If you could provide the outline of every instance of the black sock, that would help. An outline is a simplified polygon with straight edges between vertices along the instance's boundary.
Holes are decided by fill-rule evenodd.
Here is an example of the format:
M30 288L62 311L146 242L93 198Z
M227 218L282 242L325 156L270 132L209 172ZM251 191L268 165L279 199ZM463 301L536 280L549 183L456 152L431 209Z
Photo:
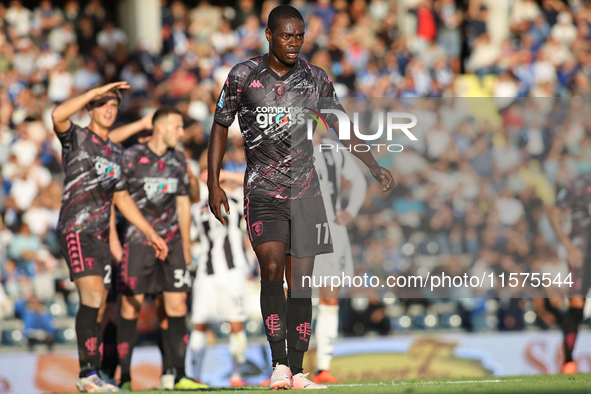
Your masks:
M312 307L311 298L291 298L291 292L288 291L287 308L287 317L288 327L287 338L289 365L293 375L303 372L303 360L305 352L308 350L311 333Z
M158 335L158 345L160 349L162 357L162 366L163 374L169 373L173 367L171 359L170 345L167 340L167 335L168 329L164 330L165 329L160 329Z
M76 316L75 329L76 330L80 368L80 377L85 377L94 371L95 365L97 365L100 359L100 355L98 347L98 336L96 320L98 316L99 308L94 308L81 304Z
M96 369L97 373L101 370L102 364L103 353L104 349L103 344L103 336L101 327L101 323L96 323L97 339L97 346L99 354L99 356L95 362L96 362L95 367L95 371Z
M117 347L117 326L110 319L104 330L103 335L103 349L102 366L102 370L105 371L110 378L114 378L116 368L118 364Z
M181 317L168 317L168 325L167 334L170 352L172 366L176 372L176 380L178 380L185 377L185 357L188 338L188 334L185 322L185 316Z
M563 330L564 332L564 340L565 362L569 362L573 361L572 355L578 332L579 325L582 320L583 316L583 308L573 308L569 308L569 312L564 324Z
M119 360L119 364L121 368L121 384L131 381L130 373L130 369L132 353L137 341L138 336L137 327L137 319L129 320L121 317L119 321L117 336L117 351Z
M271 350L273 367L279 364L288 365L288 357L285 344L287 333L287 303L285 297L283 280L269 281L261 280L261 284L260 303L263 320L265 324L265 331Z

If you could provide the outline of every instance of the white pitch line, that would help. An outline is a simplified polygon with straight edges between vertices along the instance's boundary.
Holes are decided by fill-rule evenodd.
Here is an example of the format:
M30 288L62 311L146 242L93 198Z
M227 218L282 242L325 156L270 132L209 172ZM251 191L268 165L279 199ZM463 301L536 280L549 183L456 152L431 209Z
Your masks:
M511 380L501 380L498 379L494 380L482 380L460 381L449 381L437 382L431 381L407 383L406 382L396 383L392 382L392 386L402 385L423 384L457 384L480 383L493 383L510 382L514 382L521 381L521 379ZM349 387L372 386L385 386L388 384L382 383L370 383L366 384L331 384L330 387Z

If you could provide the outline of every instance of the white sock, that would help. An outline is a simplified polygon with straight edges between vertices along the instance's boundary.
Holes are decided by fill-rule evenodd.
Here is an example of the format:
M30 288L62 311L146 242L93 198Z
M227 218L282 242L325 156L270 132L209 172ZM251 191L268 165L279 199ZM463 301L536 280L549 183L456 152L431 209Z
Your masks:
M338 305L333 306L329 305L320 304L318 308L318 314L316 322L317 359L317 370L330 370L330 366L333 356L335 342L338 335L338 327L339 319L338 315L339 307Z
M189 344L193 374L192 378L196 380L200 380L201 373L201 369L206 349L206 332L203 331L193 330L190 335Z
M241 369L244 364L246 360L245 356L247 344L247 339L245 331L242 330L237 333L231 333L229 336L229 351L233 358L233 362L234 366L233 371L231 378L234 379L241 379Z

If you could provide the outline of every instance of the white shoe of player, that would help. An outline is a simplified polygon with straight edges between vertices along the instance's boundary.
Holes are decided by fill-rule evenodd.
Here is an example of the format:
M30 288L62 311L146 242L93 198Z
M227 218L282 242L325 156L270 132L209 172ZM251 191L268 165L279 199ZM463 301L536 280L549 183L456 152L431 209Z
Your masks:
M293 376L292 383L292 389L327 389L326 385L317 384L311 381L307 378L308 374L299 373Z
M274 369L274 371L271 377L269 385L269 389L272 390L289 389L291 386L291 380L292 374L290 368L282 364L278 364Z
M109 384L105 382L96 374L92 374L88 376L83 378L78 378L76 384L77 387L80 392L93 393L118 392L122 391L117 387L113 385Z
M165 374L161 376L161 389L166 390L172 390L174 389L175 379L175 375L173 374Z

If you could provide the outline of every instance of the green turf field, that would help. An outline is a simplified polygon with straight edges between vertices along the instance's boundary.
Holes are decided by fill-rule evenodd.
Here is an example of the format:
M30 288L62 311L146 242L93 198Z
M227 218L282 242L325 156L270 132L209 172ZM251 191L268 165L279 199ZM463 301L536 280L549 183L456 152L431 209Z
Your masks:
M569 376L561 375L521 376L504 378L490 377L486 378L419 380L397 381L385 381L369 383L349 383L329 385L329 389L322 392L327 393L351 394L356 393L427 393L431 394L448 393L561 393L591 393L591 374L578 374ZM268 389L263 387L250 386L237 389L217 388L208 390L190 391L204 393L233 393L268 392ZM156 390L137 392L148 394L161 394L184 393L189 391L165 391Z

